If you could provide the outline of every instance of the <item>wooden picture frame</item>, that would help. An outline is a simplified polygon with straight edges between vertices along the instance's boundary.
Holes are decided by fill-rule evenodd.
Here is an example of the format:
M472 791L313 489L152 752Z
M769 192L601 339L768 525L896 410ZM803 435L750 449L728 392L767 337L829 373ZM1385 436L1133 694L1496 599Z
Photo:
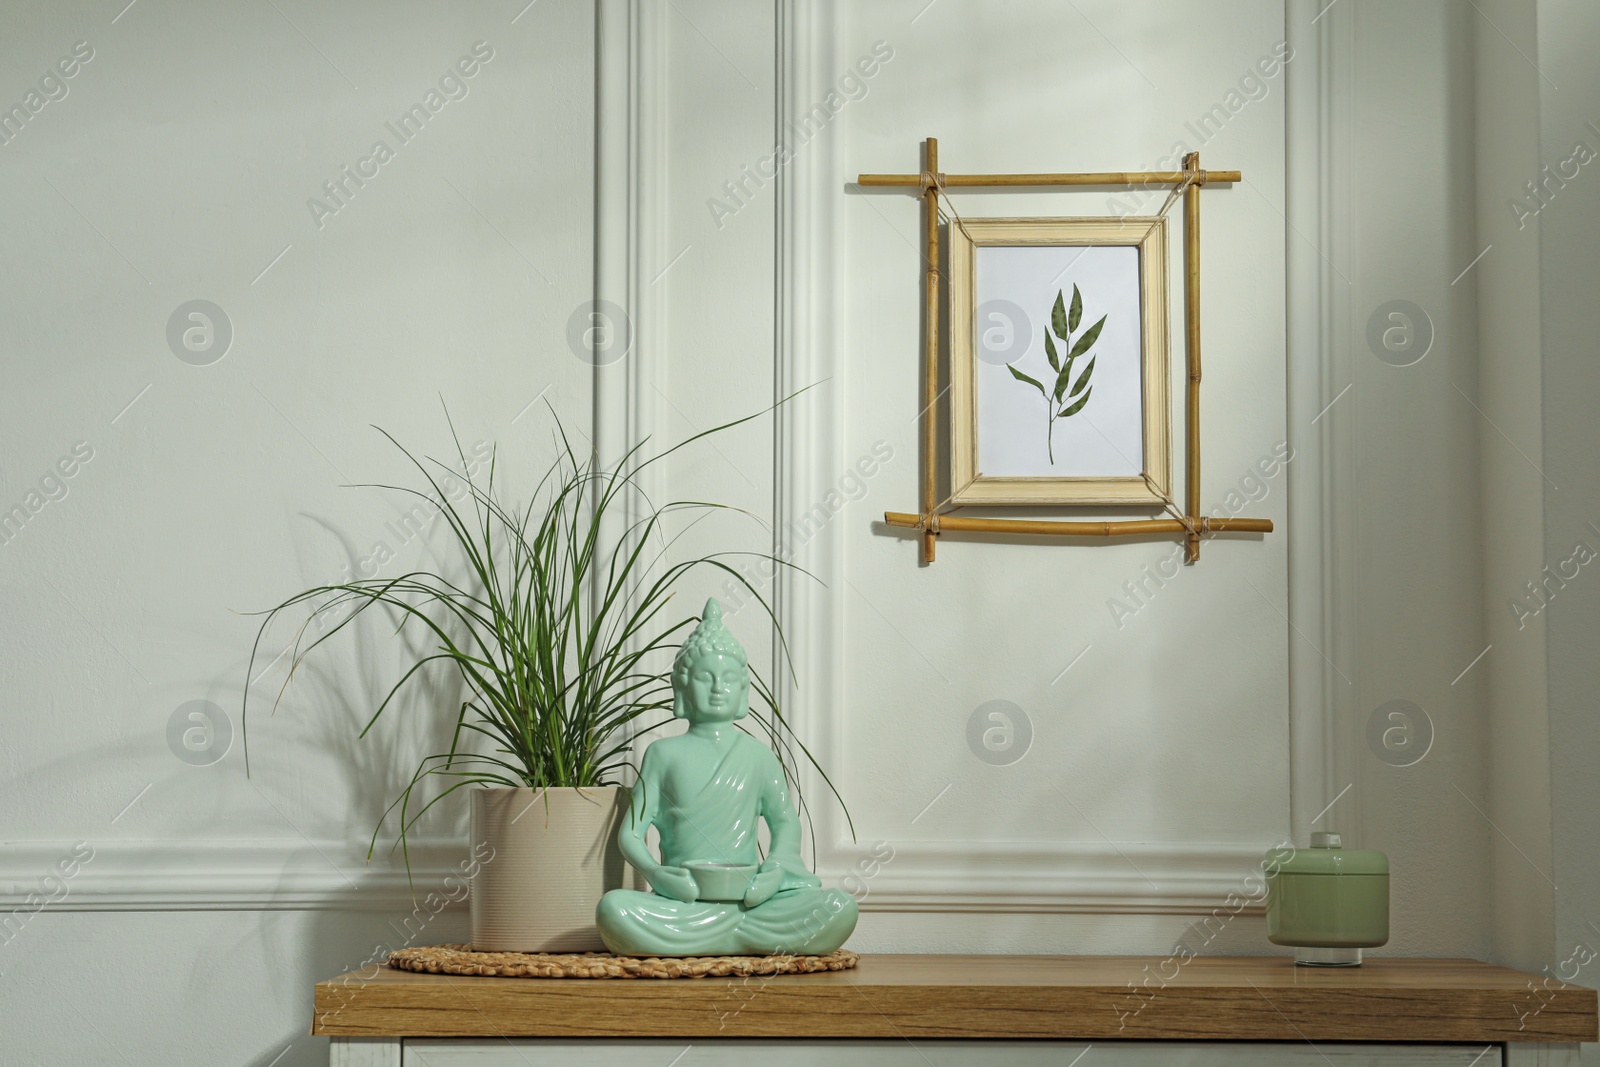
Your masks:
M1112 505L1161 507L1169 495L1171 432L1167 221L1163 217L991 218L954 221L949 228L951 505Z

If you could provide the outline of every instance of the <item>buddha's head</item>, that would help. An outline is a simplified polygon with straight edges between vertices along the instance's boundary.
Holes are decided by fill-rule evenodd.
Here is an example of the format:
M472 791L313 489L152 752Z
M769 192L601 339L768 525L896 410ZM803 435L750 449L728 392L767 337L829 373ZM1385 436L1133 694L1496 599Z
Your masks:
M712 597L707 602L699 624L682 645L675 659L672 675L675 717L687 718L692 722L730 722L748 715L749 672L747 655L742 645L722 623L720 604Z

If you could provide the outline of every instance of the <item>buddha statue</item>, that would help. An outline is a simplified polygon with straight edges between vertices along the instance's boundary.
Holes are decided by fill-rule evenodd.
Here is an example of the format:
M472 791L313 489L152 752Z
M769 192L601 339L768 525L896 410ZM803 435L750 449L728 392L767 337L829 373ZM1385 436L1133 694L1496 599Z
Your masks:
M620 889L607 892L597 906L596 921L606 946L615 954L635 956L826 954L840 947L854 930L858 913L855 899L840 890L826 890L802 862L800 824L784 771L773 752L734 724L748 713L749 677L746 651L722 623L720 605L708 599L701 621L676 654L672 674L675 716L690 721L686 733L656 740L646 748L628 812L619 829L618 842L624 858L645 877L654 892ZM767 822L770 841L764 861L758 853L758 818ZM659 832L659 862L647 846L645 835L652 825Z

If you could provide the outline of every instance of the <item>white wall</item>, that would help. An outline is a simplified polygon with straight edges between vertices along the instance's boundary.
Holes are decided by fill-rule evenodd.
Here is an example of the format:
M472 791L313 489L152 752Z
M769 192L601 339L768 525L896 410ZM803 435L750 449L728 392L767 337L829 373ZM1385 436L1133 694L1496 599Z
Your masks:
M646 355L644 402L652 407L654 440L662 447L714 426L765 411L775 400L771 354L774 324L773 203L770 195L757 196L720 219L706 207L709 197L723 197L722 183L742 179L741 169L771 153L773 18L770 5L689 0L666 7L661 20L665 51L664 171L650 178L661 181L663 240L659 261L643 272L662 310L657 346ZM749 514L724 513L699 524L681 543L686 552L768 551L774 487L773 428L771 417L758 419L691 448L672 469L667 490L674 498L712 500L745 510ZM730 587L731 578L707 573L683 597L694 611L713 593L725 599L754 663L771 662L768 634L760 608ZM751 579L770 600L776 589L752 570ZM734 557L729 564L745 569L751 560Z
M1528 57L1538 54L1532 0L1503 0L1483 9L1496 28L1481 24L1477 36L1477 233L1493 250L1477 267L1480 351L1476 400L1485 413L1478 435L1482 477L1486 638L1494 647L1486 661L1491 714L1492 816L1504 833L1492 835L1497 957L1534 971L1548 963L1553 936L1551 869L1551 788L1544 613L1528 595L1525 583L1538 580L1544 563L1544 480L1534 466L1542 467L1539 216L1517 211L1512 202L1527 200L1525 185L1540 170L1540 73Z
M1201 149L1202 166L1243 169L1250 183L1204 192L1205 508L1220 514L1224 494L1285 439L1283 267L1283 72L1203 144L1190 127L1284 41L1281 5L1270 2L1216 6L1179 36L1167 30L1185 19L1181 5L935 6L914 21L921 4L845 8L831 51L840 73L882 41L894 50L866 97L838 115L826 145L835 198L840 327L835 430L847 465L883 441L894 456L871 481L869 498L841 515L842 559L827 581L840 592L843 626L841 753L859 835L892 843L900 854L883 877L887 891L911 894L913 879L987 882L998 897L1004 885L1057 886L1043 910L1085 905L1090 880L1121 873L1139 907L1167 907L1193 879L1197 853L1257 854L1288 833L1286 543L1283 536L1219 541L1163 587L1144 578L1177 550L1174 540L1070 544L943 537L935 564L919 568L915 538L882 526L881 510L916 510L919 480L919 205L906 192L859 192L847 186L860 171L917 171L919 138L938 135L945 172L1166 168L1186 149ZM956 194L963 217L1115 213L1111 190ZM968 719L988 700L1013 701L1031 724L1031 747L1021 761L997 767L975 758L967 743ZM957 928L981 943L981 923L945 915L881 943L931 950ZM1053 916L1027 920L1039 950L1069 951L1083 935ZM1246 514L1284 520L1282 476ZM1182 440L1183 359L1174 348L1174 440ZM1170 919L1170 933L1127 935L1160 952L1193 916ZM1168 286L1181 309L1182 275L1174 256ZM1160 208L1164 192L1133 201L1142 215ZM1131 849L1130 857L1106 856L1108 840ZM1122 586L1131 579L1149 591L1135 599ZM870 911L862 937L875 936Z
M1496 955L1547 977L1594 986L1596 885L1594 762L1600 752L1592 711L1596 683L1593 650L1600 600L1586 576L1599 548L1592 414L1600 388L1589 355L1596 326L1593 296L1600 270L1594 250L1597 193L1587 172L1600 148L1600 131L1593 127L1600 91L1589 43L1600 29L1590 5L1506 0L1487 7L1495 33L1479 31L1480 238L1494 245L1479 285L1483 345L1480 388L1493 433L1483 433L1487 605L1493 641L1495 874ZM1584 1047L1584 1063L1600 1062L1600 1048Z
M1541 322L1544 358L1542 459L1551 483L1544 485L1544 560L1556 574L1571 574L1573 557L1594 559L1593 553L1574 553L1578 541L1600 550L1600 494L1592 413L1600 396L1600 379L1589 355L1600 323L1593 295L1600 280L1596 221L1600 216L1600 185L1590 180L1593 161L1563 187L1551 186L1548 205L1539 215ZM1592 987L1597 981L1592 949L1600 945L1600 851L1595 848L1595 827L1600 805L1594 770L1600 751L1594 704L1600 685L1594 653L1595 634L1600 631L1600 588L1588 579L1592 562L1563 586L1556 587L1546 612L1553 855L1549 873L1554 905L1554 940L1547 963L1552 974L1572 979L1574 962L1590 958L1575 980ZM1600 78L1590 50L1578 47L1600 34L1600 12L1586 4L1540 3L1538 13L1538 64L1549 82L1541 80L1540 163L1557 167L1574 156L1578 141L1591 150L1577 155L1593 160L1600 141L1593 124L1600 119ZM1600 1047L1586 1046L1586 1062L1600 1062Z
M0 888L17 904L80 839L97 850L58 901L0 946L6 1035L28 1060L123 1054L133 1062L316 1064L326 1046L305 1036L312 981L362 964L378 946L460 937L460 909L418 922L393 861L364 866L366 836L404 761L437 734L420 693L406 721L359 745L349 735L398 659L376 628L342 644L252 727L252 777L244 778L237 712L255 610L389 544L400 568L427 550L395 537L385 496L340 485L402 476L373 422L435 453L445 446L441 393L466 438L504 447L518 479L548 451L548 399L571 425L608 443L644 432L660 443L766 406L791 386L819 381L780 425L764 419L669 468L662 490L741 505L758 520L697 528L693 547L758 547L819 501L838 513L817 536L776 535L828 584L786 590L802 685L791 710L846 792L862 844L822 822L827 876L881 839L897 856L870 886L857 944L867 950L1166 952L1289 829L1342 828L1395 864L1394 955L1490 955L1535 967L1591 913L1580 894L1505 916L1536 878L1517 870L1483 812L1514 821L1517 848L1585 878L1584 662L1581 588L1551 610L1551 746L1562 759L1547 788L1535 685L1543 676L1534 643L1500 645L1504 591L1545 551L1500 501L1531 507L1557 542L1586 505L1542 493L1484 419L1580 464L1585 410L1551 403L1588 394L1581 343L1552 328L1591 275L1576 220L1594 215L1578 182L1557 202L1575 236L1542 252L1543 335L1566 357L1543 380L1489 354L1528 334L1520 289L1533 243L1508 244L1451 284L1493 235L1498 188L1527 162L1530 92L1542 92L1539 158L1573 125L1464 6L1432 0L1318 2L1110 3L641 4L632 22L641 80L622 94L622 227L615 174L601 174L602 257L620 230L638 347L597 376L567 349L566 323L594 286L594 8L583 2L319 7L281 2L226 12L138 3L118 17L77 4L15 13L0 46L3 103L83 39L95 55L0 154L6 257L0 294L13 388L0 427L0 507L19 501L82 440L95 455L0 553L8 616L0 752ZM1249 182L1204 191L1205 492L1209 509L1281 440L1297 457L1249 511L1280 523L1274 535L1218 541L1119 628L1106 604L1170 543L1054 544L946 537L931 568L876 519L917 501L918 211L909 195L853 190L858 171L914 171L926 135L940 137L944 171L1157 167L1179 141ZM495 56L340 212L317 227L305 202L480 39ZM775 182L752 183L731 216L707 206L771 151L783 116L808 109L880 40L894 53ZM174 307L196 297L220 304L236 331L226 358L202 368L178 361L163 336ZM1028 756L1007 767L978 762L964 740L968 715L995 697L1022 705L1034 729ZM1435 346L1411 368L1381 363L1364 339L1376 305L1400 297L1428 311ZM1393 767L1367 746L1371 712L1401 697L1431 716L1434 748L1414 767ZM213 766L186 766L165 740L177 706L212 699L234 727L232 749ZM1297 57L1203 145L1188 128L1287 37ZM960 196L963 215L1105 213L1107 192ZM453 812L432 823L423 876L434 885L458 858ZM1205 951L1268 952L1259 916L1247 912ZM1535 32L1528 8L1508 0L1490 12L1515 41ZM1540 53L1580 34L1540 8ZM1555 796L1555 847L1539 852L1546 788ZM858 483L846 476L881 441L891 454ZM765 635L743 612L736 620L758 655ZM281 662L254 690L275 692ZM1553 480L1583 486L1581 465Z
M565 344L567 317L592 291L593 6L576 0L521 7L487 3L322 5L280 0L274 5L10 5L0 37L0 96L9 106L81 40L94 55L0 153L0 190L10 206L0 224L0 302L7 374L0 428L0 500L18 504L79 440L94 455L0 552L5 622L0 750L0 888L19 905L79 839L96 850L60 901L0 947L7 1060L118 1060L193 1064L326 1062L326 1043L308 1038L311 981L361 965L378 942L404 943L403 872L384 854L365 867L366 837L407 762L438 729L398 719L371 744L354 743L354 724L398 662L382 626L340 644L293 687L275 717L251 716L252 778L245 778L238 716L255 611L337 574L383 541L398 554L385 570L424 558L387 527L401 512L384 494L341 485L403 478L395 453L369 423L437 455L449 444L439 399L447 401L465 442L497 442L515 457L514 479L546 453L550 420L541 405L516 418L540 392L586 432L592 372ZM168 316L195 297L224 308L235 333L226 357L206 367L182 363L167 346ZM213 700L232 725L232 750L210 767L182 763L167 746L168 718L190 700ZM493 55L405 145L385 129L482 40ZM395 156L319 228L306 202L383 137ZM344 910L80 914L77 906L179 907L340 907ZM426 857L428 886L456 861L449 849ZM254 689L268 702L285 675L282 661ZM460 935L458 915L429 924L429 939ZM269 661L293 632L279 627ZM424 693L401 711L430 709Z
M898 857L874 882L859 936L866 948L1111 948L1160 952L1248 869L1244 858L1289 828L1290 782L1285 537L1217 545L1119 630L1105 602L1166 544L1053 545L946 539L934 566L917 569L909 541L873 523L880 510L913 508L917 486L918 216L909 196L854 191L856 172L916 170L919 138L938 134L946 171L1154 166L1184 138L1213 166L1241 166L1252 184L1206 193L1208 506L1291 430L1285 427L1283 251L1308 238L1285 228L1283 80L1273 81L1204 147L1186 129L1287 34L1277 4L1213 7L1179 37L1164 31L1183 16L1157 7L984 7L885 4L796 19L777 41L762 26L719 26L725 99L743 100L732 65L756 65L776 43L780 63L803 66L798 98L779 100L779 116L804 111L879 40L893 55L784 172L799 191L792 225L779 207L779 267L801 246L798 278L779 292L808 311L794 363L825 384L779 468L795 486L778 495L791 518L822 502L878 440L893 453L797 556L828 582L791 616L807 635L797 707L845 781L860 842L890 841ZM1472 188L1471 25L1445 4L1354 5L1295 31L1344 65L1328 110L1353 154L1326 168L1338 184L1322 273L1341 287L1329 373L1355 387L1321 428L1307 411L1297 455L1333 474L1338 564L1299 596L1326 600L1332 656L1301 635L1299 661L1340 680L1327 741L1344 753L1301 821L1342 797L1322 819L1395 856L1397 952L1480 954L1487 951L1483 758L1483 699L1478 678L1450 684L1482 647L1475 414L1446 383L1476 369L1473 294L1449 284L1472 256ZM1428 363L1391 368L1365 348L1364 325L1376 305L1401 293L1429 307L1439 337ZM1397 769L1367 750L1368 716L1397 696L1420 702L1439 725L1428 761ZM1027 759L1007 767L985 766L965 748L966 717L994 697L1021 704L1036 733ZM958 209L973 215L1107 212L1107 193L960 195ZM668 126L668 154L688 170L735 132ZM736 293L750 266L674 268L675 284ZM1230 929L1237 950L1264 951L1256 918ZM770 394L766 375L752 370L740 395L748 411ZM1258 509L1282 522L1287 494L1277 484ZM1095 899L1095 890L1121 874L1120 904ZM773 192L765 189L724 226L730 233ZM1390 159L1420 180L1396 185L1381 160ZM662 356L668 368L702 359L699 349ZM828 859L842 873L857 851L841 844ZM1072 131L1041 144L1032 130ZM1437 473L1419 491L1417 468Z
M1336 229L1327 251L1339 311L1329 363L1334 377L1354 385L1324 416L1336 436L1332 460L1339 473L1335 604L1344 638L1329 651L1347 677L1336 737L1355 757L1336 789L1353 780L1353 811L1336 806L1329 820L1354 818L1362 842L1390 853L1392 868L1392 944L1385 950L1399 954L1484 956L1491 948L1485 870L1492 831L1486 819L1485 675L1468 668L1485 648L1478 445L1482 417L1473 407L1478 354L1475 293L1461 273L1475 259L1473 62L1474 12L1462 5L1428 2L1335 5L1320 22L1332 75L1342 80L1330 117L1337 181L1328 204ZM1380 359L1367 340L1370 320L1391 300L1409 301L1432 322L1433 346L1418 363L1398 367ZM1433 735L1427 755L1409 767L1388 763L1369 739L1374 714L1382 731L1397 725ZM1422 709L1408 725L1379 711L1397 699Z

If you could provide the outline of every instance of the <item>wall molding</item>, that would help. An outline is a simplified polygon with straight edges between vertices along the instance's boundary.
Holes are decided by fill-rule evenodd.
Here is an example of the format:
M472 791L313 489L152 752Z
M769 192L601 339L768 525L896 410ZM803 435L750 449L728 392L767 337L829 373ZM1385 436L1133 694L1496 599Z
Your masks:
M1351 663L1354 583L1348 488L1353 466L1353 404L1334 403L1349 380L1340 360L1350 295L1318 248L1340 261L1340 197L1349 194L1337 106L1350 90L1339 62L1350 28L1338 6L1314 23L1320 0L1285 0L1285 21L1296 52L1287 81L1289 431L1303 458L1290 467L1290 705L1292 824L1297 841L1355 773L1359 739L1340 735L1356 696L1317 649L1339 664ZM593 439L603 463L612 460L662 422L652 376L659 371L667 308L651 279L666 246L666 33L660 0L596 0L594 295L627 310L633 343L626 358L594 370ZM866 881L864 909L907 912L1204 913L1220 905L1260 863L1261 848L1233 843L1015 843L895 842L895 856ZM235 841L125 841L101 845L51 910L245 910L414 907L403 867L366 868L362 848L343 841L242 843ZM818 138L778 171L775 190L774 393L777 398L817 382L840 382L843 329L837 250L838 138ZM778 582L775 605L795 653L797 678L775 671L785 708L824 765L839 765L845 720L842 583ZM836 73L836 0L773 0L776 21L774 135L824 95ZM782 531L846 465L836 404L790 404L775 418L774 531ZM72 842L0 843L0 907L20 909ZM811 780L819 873L837 883L871 852L870 842L856 843L820 781ZM465 843L430 842L413 852L418 895L441 886L466 858ZM840 574L844 558L843 530L836 524L797 548L792 561L816 574ZM1352 834L1357 807L1347 795L1337 817Z
M1243 880L1260 867L1263 847L1221 842L1145 843L896 842L892 859L876 866L861 904L865 910L1131 914L1142 913L1204 913L1217 908L1231 893L1250 894ZM850 177L835 158L835 137L811 142L780 171L777 180L775 360L780 397L813 382L842 382L842 283L836 265L838 185ZM842 581L802 582L786 572L778 587L778 614L796 652L796 679L785 678L779 692L785 707L823 765L838 766L846 703L840 666L844 661ZM777 20L775 139L826 90L836 70L834 0L776 0ZM814 503L816 486L828 484L843 467L842 427L833 416L840 404L786 405L778 424L774 527L780 530ZM806 784L814 804L814 836L819 873L833 882L843 878L872 852L866 842L856 843L822 782L814 774ZM814 575L839 575L844 561L843 531L836 523L798 549L792 561ZM1304 771L1319 783L1323 778L1313 761Z
M412 911L433 892L460 898L457 882L469 858L465 841L412 842L411 881L399 859L366 865L364 843L300 840L247 843L236 840L152 840L87 843L94 851L71 875L52 877L60 860L73 854L75 841L0 843L0 904L15 925L38 911L339 910L392 909Z
M895 845L895 854L872 875L858 874L865 886L860 905L866 910L1006 913L1195 914L1210 912L1230 900L1233 913L1263 913L1261 876L1264 850L1255 846L1079 843L997 847L990 842L946 841L935 844ZM845 842L836 842L833 865L823 866L824 876L837 881L852 871L852 850Z
M1305 843L1313 829L1328 829L1333 818L1349 839L1362 840L1357 799L1359 736L1341 725L1356 722L1356 526L1354 476L1357 467L1353 380L1345 353L1350 347L1350 286L1335 264L1349 261L1351 206L1349 106L1354 90L1350 72L1352 8L1327 8L1324 0L1285 0L1285 23L1294 58L1286 67L1286 266L1288 431L1297 458L1289 469L1289 569L1292 829L1297 840Z
M649 386L666 310L648 271L659 268L665 233L665 5L659 0L597 0L595 7L594 248L593 298L625 309L632 345L623 359L593 369L592 428L594 446L602 464L611 464L659 423L659 395ZM392 909L410 913L429 892L440 891L468 858L466 840L413 842L411 880L399 860L367 866L365 841L319 840L262 841L157 839L92 842L94 857L65 883L65 895L44 905L43 911L135 911ZM33 913L39 895L60 894L42 881L73 848L73 841L0 841L0 908L22 919ZM658 496L650 482L661 475L647 471L645 486Z
M596 0L595 91L594 301L623 308L632 344L624 358L594 369L593 429L595 446L602 465L610 466L660 424L661 400L650 379L664 336L665 303L649 272L653 264L659 269L666 244L666 34L660 0ZM660 472L652 469L640 482L658 496Z

